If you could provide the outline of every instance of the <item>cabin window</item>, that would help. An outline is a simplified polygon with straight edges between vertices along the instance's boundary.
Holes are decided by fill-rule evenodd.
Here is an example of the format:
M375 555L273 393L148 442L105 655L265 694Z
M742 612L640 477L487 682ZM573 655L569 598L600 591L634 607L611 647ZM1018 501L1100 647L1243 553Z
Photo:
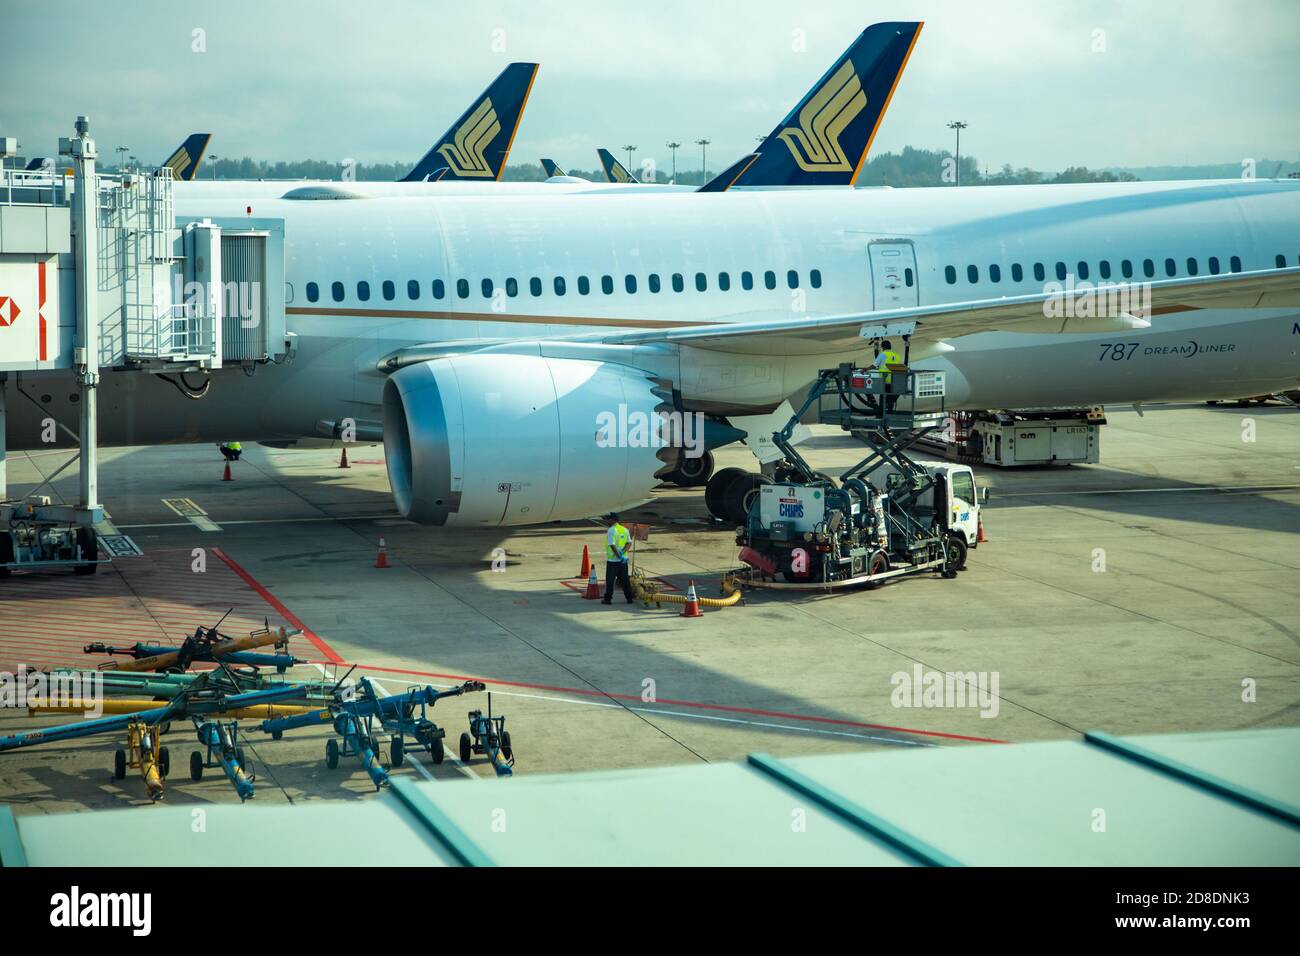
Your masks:
M1045 277L1046 273L1044 265L1040 262L1036 262L1033 268L1035 280L1041 282L1045 281Z
M390 280L384 280L381 286L381 289L383 297L386 301L393 301L395 297L395 284Z
M508 297L516 297L518 294L518 283L514 276L506 279L505 288Z
M788 287L793 290L799 288L799 281L798 272L795 270L789 270L787 273L787 279Z
M314 303L319 300L319 288L316 282L308 282L305 288L307 300Z
M368 301L370 297L370 291L369 284L367 281L363 280L357 283L357 297L362 301Z
M956 283L957 279L956 271L954 266L950 265L945 267L945 277L947 284L952 285Z
M1189 257L1187 261L1187 269L1189 277L1198 275L1199 269L1197 260L1193 257Z
M990 264L988 271L989 277L991 282L996 283L1000 282L1001 276L1000 266L996 264Z
M972 264L967 267L967 274L968 282L972 284L978 283L979 279L978 267Z
M562 296L566 294L566 287L565 278L556 276L554 280L553 285L555 295Z
M1242 266L1240 258L1234 255L1230 259L1230 270L1234 273L1242 272Z
M1220 274L1220 262L1217 256L1211 256L1208 260L1208 269L1212 275L1216 275Z
M707 278L705 274L701 272L698 272L695 277L695 286L698 291L703 292L707 290Z
M1103 259L1099 263L1099 274L1102 279L1109 279L1112 273L1111 266L1108 260Z
M445 285L443 280L437 279L432 281L431 291L434 298L440 300L444 298L445 294Z
M608 275L601 276L601 289L604 294L608 295L613 293L613 281L612 276Z
M635 275L629 274L625 276L625 289L628 294L635 294L637 291L637 280Z
M331 293L332 297L335 302L342 302L344 298L344 287L342 282L336 281L331 284Z
M531 277L529 281L529 287L531 295L535 297L541 296L542 292L542 282L540 278L536 277Z
M584 296L590 294L590 282L587 276L582 275L577 278L577 287L579 294Z
M650 292L656 294L661 291L661 283L659 275L656 273L651 273L648 277L648 287Z
M1286 260L1284 255L1280 254L1275 257L1275 262L1276 268L1282 269L1286 267Z
M1065 263L1059 260L1056 264L1056 275L1058 280L1063 281L1067 278L1068 271Z
M729 291L730 287L730 280L728 272L720 272L717 278L718 286L721 291Z
M1176 261L1172 258L1166 258L1165 263L1165 272L1168 277L1175 277L1177 273L1176 268Z
M458 297L462 299L467 299L469 296L469 284L467 279L462 278L462 279L457 280L456 288Z
M1013 281L1018 283L1023 281L1023 267L1018 263L1013 263L1011 267L1011 273Z
M484 278L481 282L481 287L482 297L490 299L494 295L494 283L489 279Z
M1090 271L1088 263L1085 261L1079 261L1077 264L1077 275L1080 280L1088 280Z
M776 287L776 277L774 272L768 269L764 274L764 286L769 290L774 290Z
M1133 265L1131 260L1125 259L1121 261L1121 271L1123 278L1128 279L1132 278L1133 274Z
M754 282L752 273L748 271L743 271L741 274L741 285L744 290L752 290L754 286Z
M809 274L809 281L812 288L819 289L822 284L822 279L820 270L816 269L812 269ZM913 284L912 269L906 269L907 285L911 286Z
M1149 259L1144 259L1143 266L1144 275L1148 278L1154 277L1155 273L1155 266L1153 260Z
M682 274L678 273L674 273L672 277L672 285L673 291L679 293L684 290L684 282Z
M413 301L419 299L420 293L420 286L418 280L412 280L407 281L407 291L408 299Z

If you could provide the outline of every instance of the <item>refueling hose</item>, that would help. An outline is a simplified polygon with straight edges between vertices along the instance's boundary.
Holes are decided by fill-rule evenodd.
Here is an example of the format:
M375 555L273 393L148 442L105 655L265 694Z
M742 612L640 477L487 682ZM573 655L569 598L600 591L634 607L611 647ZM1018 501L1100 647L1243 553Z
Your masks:
M659 606L664 603L685 605L687 599L687 595L665 592L656 582L650 581L639 569L631 573L631 585L636 596L646 607ZM739 589L735 589L722 598L710 598L698 597L698 602L701 607L723 608L733 606L740 602L742 595Z

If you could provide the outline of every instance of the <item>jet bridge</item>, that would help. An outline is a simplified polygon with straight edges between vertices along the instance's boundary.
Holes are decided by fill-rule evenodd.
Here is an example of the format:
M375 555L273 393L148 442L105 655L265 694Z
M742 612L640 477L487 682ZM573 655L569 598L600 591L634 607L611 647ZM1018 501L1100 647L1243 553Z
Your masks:
M171 168L137 168L106 176L96 172L97 149L86 117L77 117L74 137L60 139L59 153L71 163L71 171L0 169L0 503L7 500L5 464L5 379L13 373L21 380L72 378L78 391L80 429L71 422L54 422L79 442L80 500L76 506L49 505L46 499L0 511L0 538L10 531L4 518L22 513L26 525L49 525L50 534L15 538L18 558L47 560L80 531L78 567L94 557L92 527L104 518L97 494L96 390L103 374L184 374L204 376L226 365L278 361L288 351L285 329L284 238L283 220L177 220L173 210ZM0 540L0 571L16 557ZM0 160L13 153L13 139L0 137Z

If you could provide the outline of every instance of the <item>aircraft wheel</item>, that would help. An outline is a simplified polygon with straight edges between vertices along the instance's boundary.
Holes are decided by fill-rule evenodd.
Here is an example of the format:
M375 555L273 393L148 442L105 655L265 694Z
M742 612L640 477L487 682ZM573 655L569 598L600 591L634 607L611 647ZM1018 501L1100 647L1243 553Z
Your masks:
M712 454L706 451L701 456L694 458L683 455L679 460L678 468L670 476L671 481L681 487L695 487L707 484L714 470L714 459Z
M705 488L705 500L706 506L711 515L721 521L728 521L725 507L725 495L728 485L736 479L746 474L743 468L729 467L714 473L707 482Z
M752 505L757 498L761 487L772 483L771 479L756 473L746 473L730 482L724 497L724 505L728 521L734 525L743 525L746 521Z
M114 779L121 780L125 778L127 766L127 760L125 750L118 748L114 754L114 769L113 771Z
M190 775L192 780L197 782L201 780L204 772L204 759L202 754L198 751L192 751L190 759Z
M461 762L466 763L471 759L472 751L472 741L471 736L467 733L461 733L459 740L459 755Z

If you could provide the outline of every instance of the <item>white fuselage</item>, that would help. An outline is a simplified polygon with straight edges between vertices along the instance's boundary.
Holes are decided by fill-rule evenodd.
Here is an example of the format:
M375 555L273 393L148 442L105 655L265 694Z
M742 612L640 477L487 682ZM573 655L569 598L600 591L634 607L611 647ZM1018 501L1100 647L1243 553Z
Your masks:
M103 442L313 437L321 420L376 419L383 381L375 362L400 347L448 342L552 339L607 329L647 328L786 316L797 310L811 317L893 307L964 302L1040 292L1057 277L1057 262L1077 281L1085 264L1094 283L1107 262L1111 281L1143 281L1149 259L1156 279L1190 274L1189 259L1199 273L1261 270L1300 262L1300 181L1230 181L888 190L763 190L700 194L653 188L534 187L490 195L438 186L422 197L408 188L373 198L321 202L259 197L253 215L285 220L288 329L296 335L296 360L250 377L224 369L208 398L189 402L155 382L129 388L107 375L102 388ZM951 340L955 351L916 364L949 371L949 407L986 409L1231 397L1289 388L1300 378L1298 310L1202 310L1154 316L1151 329L1120 334L1039 335L993 332ZM667 360L687 403L715 410L769 408L808 383L807 364L780 355L709 353L684 348ZM175 192L178 216L242 218L248 198L190 185ZM910 250L910 283L885 291L869 252L872 242ZM13 448L28 438L20 421Z

